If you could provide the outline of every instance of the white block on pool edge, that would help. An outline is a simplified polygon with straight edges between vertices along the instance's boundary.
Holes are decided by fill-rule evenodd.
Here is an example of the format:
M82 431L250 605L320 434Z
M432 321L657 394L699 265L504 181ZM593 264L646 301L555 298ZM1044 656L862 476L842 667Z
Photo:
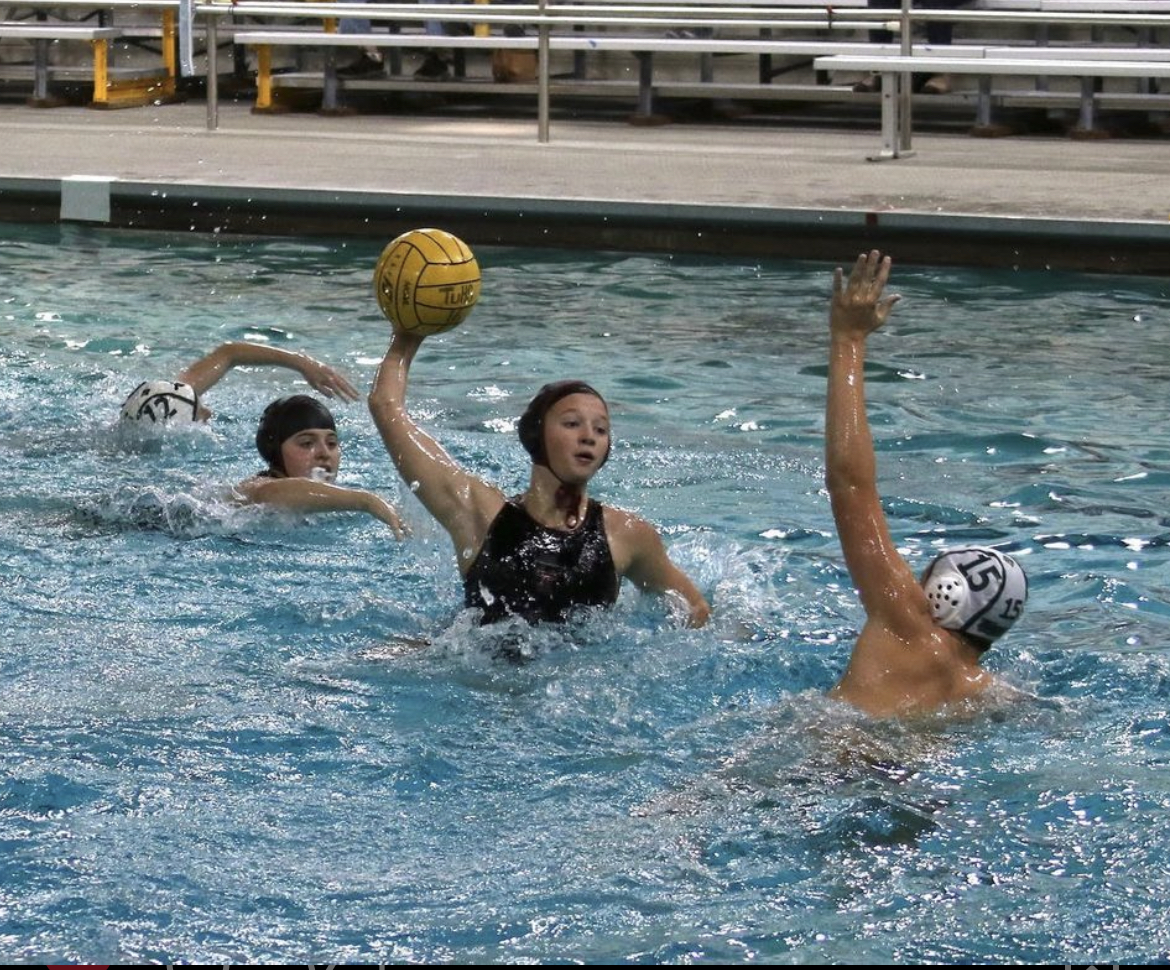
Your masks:
M61 179L61 198L60 219L64 221L109 222L111 213L110 198L110 185L115 180L111 177L99 176L72 176Z

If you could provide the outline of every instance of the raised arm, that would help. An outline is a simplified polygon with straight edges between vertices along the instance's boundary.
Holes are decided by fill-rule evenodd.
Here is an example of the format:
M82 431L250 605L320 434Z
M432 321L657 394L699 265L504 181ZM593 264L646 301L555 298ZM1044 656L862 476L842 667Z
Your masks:
M606 507L605 512L607 533L616 567L620 575L628 577L639 589L679 598L686 607L688 625L696 628L704 626L710 617L710 607L700 591L690 579L670 558L658 532L649 522L622 510Z
M896 629L929 621L927 601L912 571L893 544L876 484L876 461L865 401L864 362L867 336L885 322L898 296L883 296L892 261L875 251L859 257L846 283L841 268L835 271L830 317L831 332L826 413L826 483L846 564L868 616Z
M413 421L405 406L409 369L423 339L396 332L386 355L377 372L369 398L369 408L389 454L403 479L427 509L450 535L455 545L461 573L470 568L472 558L481 545L492 520L503 505L504 497L500 491L465 470L430 436Z
M400 540L407 532L395 509L379 495L366 490L349 488L303 478L270 479L256 477L236 486L236 493L246 502L253 504L264 504L294 512L313 513L335 511L348 511L365 512L386 524Z
M243 341L232 341L221 345L204 357L188 366L176 379L192 386L201 395L221 380L229 370L239 366L278 366L298 371L313 388L328 398L339 397L352 401L358 400L359 393L341 373L307 355Z

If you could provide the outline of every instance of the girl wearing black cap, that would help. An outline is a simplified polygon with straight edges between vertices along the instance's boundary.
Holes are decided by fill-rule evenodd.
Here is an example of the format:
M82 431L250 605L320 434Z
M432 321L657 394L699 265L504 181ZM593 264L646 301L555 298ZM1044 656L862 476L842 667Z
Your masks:
M256 436L257 449L269 467L237 486L236 493L246 502L267 504L297 512L364 511L387 524L400 539L405 535L405 530L394 508L381 497L367 490L347 488L334 484L341 458L341 451L332 414L322 403L307 395L294 395L273 401L263 413Z
M611 443L609 409L598 391L580 381L562 381L543 387L521 417L517 431L533 462L527 491L513 498L459 466L436 441L419 428L408 414L405 401L409 369L423 338L396 332L368 399L372 415L399 473L453 540L465 590L465 605L480 609L485 624L515 614L532 622L563 620L575 607L611 605L617 598L621 577L627 577L642 589L677 596L685 606L690 626L703 626L710 614L708 604L693 583L670 559L655 528L639 516L597 503L586 495L588 483L609 457Z

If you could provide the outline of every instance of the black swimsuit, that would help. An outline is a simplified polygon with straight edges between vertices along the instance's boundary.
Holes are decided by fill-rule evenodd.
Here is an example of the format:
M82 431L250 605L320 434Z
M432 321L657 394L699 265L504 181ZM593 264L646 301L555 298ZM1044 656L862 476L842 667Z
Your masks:
M617 600L620 584L605 532L602 505L589 499L583 523L572 532L547 528L538 523L514 500L507 501L492 523L478 556L464 579L465 605L483 610L481 624L493 623L513 614L531 623L564 621L575 607L612 605Z

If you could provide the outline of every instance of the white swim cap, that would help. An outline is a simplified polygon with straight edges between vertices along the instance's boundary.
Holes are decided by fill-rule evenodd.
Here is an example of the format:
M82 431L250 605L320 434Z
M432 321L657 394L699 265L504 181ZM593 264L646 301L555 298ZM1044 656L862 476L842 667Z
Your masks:
M198 406L198 393L191 385L180 382L158 380L143 382L128 396L121 409L121 420L148 426L168 424L175 425L193 423L197 420Z
M935 620L946 629L966 634L989 644L1007 632L1020 616L1027 598L1027 577L1014 558L987 547L967 547L947 551L936 558L927 569L922 582Z

